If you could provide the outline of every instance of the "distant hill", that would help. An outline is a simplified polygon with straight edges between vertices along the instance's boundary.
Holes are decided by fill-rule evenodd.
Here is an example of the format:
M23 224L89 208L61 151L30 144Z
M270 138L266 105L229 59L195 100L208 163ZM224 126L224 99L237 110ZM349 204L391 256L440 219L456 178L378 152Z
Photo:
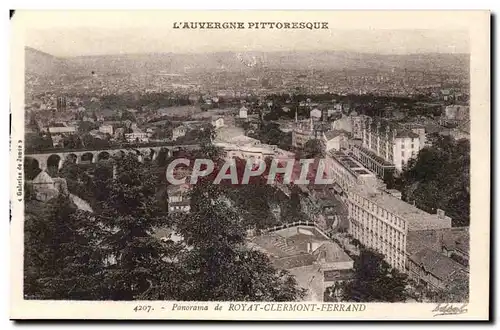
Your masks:
M149 72L183 72L185 68L195 71L223 70L236 71L253 67L263 67L271 69L290 69L345 70L370 69L379 70L402 69L424 71L441 71L453 73L467 73L469 69L469 54L425 54L389 55L329 51L319 52L251 52L245 53L227 52L196 54L180 54L168 53L83 56L68 58L58 58L31 48L26 47L26 67L28 71L43 74L53 74L94 71L101 73L126 73Z
M68 63L63 59L59 58L43 52L29 47L25 47L25 71L28 73L42 75L52 75L64 73L69 71Z
M69 60L73 63L100 71L131 72L138 70L145 71L161 71L180 72L187 68L197 71L222 70L234 71L257 66L273 69L288 69L347 70L368 69L383 70L398 69L434 71L443 71L453 73L461 72L466 74L469 70L469 54L421 54L399 55L388 55L342 52L250 52L242 54L231 52L221 52L219 53L193 54L175 54L171 53L155 54L92 56L76 57Z

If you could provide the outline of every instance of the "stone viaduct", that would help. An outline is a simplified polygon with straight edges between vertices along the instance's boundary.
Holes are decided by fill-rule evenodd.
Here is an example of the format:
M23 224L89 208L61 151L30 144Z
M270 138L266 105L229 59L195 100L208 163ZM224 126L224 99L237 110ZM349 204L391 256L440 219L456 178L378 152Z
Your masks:
M66 150L58 151L56 150L37 153L25 153L25 160L29 159L36 160L40 169L46 171L49 166L57 166L59 170L67 160L78 164L82 163L94 163L114 157L129 154L135 154L141 162L146 159L155 160L158 156L161 150L163 149L167 152L169 157L173 155L173 153L183 150L194 150L199 149L199 145L179 145L153 146L113 148L98 150Z

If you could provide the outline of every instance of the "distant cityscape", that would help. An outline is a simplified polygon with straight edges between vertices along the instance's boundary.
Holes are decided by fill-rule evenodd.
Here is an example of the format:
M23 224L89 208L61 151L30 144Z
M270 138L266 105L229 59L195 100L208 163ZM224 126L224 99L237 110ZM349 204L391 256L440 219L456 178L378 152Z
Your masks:
M48 224L59 216L49 210L63 199L69 200L71 218L83 211L94 225L101 218L134 216L141 225L152 213L133 208L127 189L146 201L156 200L163 208L155 214L170 220L143 230L163 244L180 244L178 254L160 259L186 273L167 290L132 281L130 287L69 290L63 284L55 289L39 284L36 273L58 280L67 275L46 270L32 259L25 268L28 278L25 293L26 299L109 299L248 300L269 299L278 301L445 302L469 301L469 212L470 122L469 59L467 54L380 55L340 53L218 53L183 56L175 54L131 55L60 58L26 47L25 134L25 221L37 223L37 214L43 214ZM169 185L164 178L165 168L177 157L197 158L200 154L218 161L236 160L255 163L278 159L322 158L328 165L326 171L336 182L331 185L276 185L221 188L213 192L202 185ZM229 290L229 284L207 281L199 264L214 262L207 254L218 252L228 265L214 265L214 274L243 273L242 256L226 251L219 239L246 253L257 251L276 274L283 270L292 280L272 294L261 292L279 285L258 272L267 267L250 263L250 282ZM111 241L105 258L83 272L96 280L111 270L130 271L130 267L147 267L133 257L121 259L117 241ZM121 222L109 224L102 220L104 231L126 232ZM160 179L151 187L146 187L150 182L134 172L143 170ZM203 218L207 214L206 229L188 227ZM176 176L190 177L191 168L176 168ZM230 243L238 229L244 233L241 241ZM132 245L140 240L132 235L122 238ZM164 279L153 277L147 279L161 287ZM226 224L226 214L234 214L233 226ZM174 262L186 257L186 270ZM212 204L199 202L202 195L213 200ZM198 280L186 290L184 283ZM92 227L79 221L74 226ZM96 242L109 241L93 237ZM373 266L372 275L365 274Z

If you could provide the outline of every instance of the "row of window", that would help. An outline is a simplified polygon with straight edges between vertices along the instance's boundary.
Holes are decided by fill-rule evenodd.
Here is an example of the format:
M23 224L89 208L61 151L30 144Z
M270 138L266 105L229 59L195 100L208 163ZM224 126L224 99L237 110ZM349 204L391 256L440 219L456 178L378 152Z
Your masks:
M364 245L377 251L383 254L386 260L391 266L404 271L404 253L399 249L392 248L388 245L374 238L369 235L364 235L362 231L358 230L354 224L351 234Z
M401 149L405 149L405 145L404 142L402 142L401 147ZM415 148L413 143L412 142L411 147L410 149L414 149Z
M405 238L403 233L391 227L390 228L379 220L375 223L370 220L363 219L359 221L360 227L360 232L376 239L382 243L388 244L396 249L401 251L405 251Z
M389 212L383 208L363 197L353 193L352 197L356 203L365 210L375 215L379 218L384 219L389 223L400 228L404 230L406 229L406 225L404 220L400 218Z
M169 207L170 211L188 211L190 210L190 206L171 206Z
M416 156L416 152L414 151L412 151L408 154L413 158ZM401 154L402 158L406 157L405 156L405 151L402 151Z

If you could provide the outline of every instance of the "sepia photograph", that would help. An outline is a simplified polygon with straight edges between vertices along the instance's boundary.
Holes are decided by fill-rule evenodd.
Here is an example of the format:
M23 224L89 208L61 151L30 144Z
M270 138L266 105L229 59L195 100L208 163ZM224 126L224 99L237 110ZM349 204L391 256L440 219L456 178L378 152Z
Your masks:
M486 11L437 12L247 11L74 11L16 11L11 19L12 38L11 153L11 265L11 318L59 318L260 319L487 319L489 311L489 169L490 149L489 67L490 13Z

